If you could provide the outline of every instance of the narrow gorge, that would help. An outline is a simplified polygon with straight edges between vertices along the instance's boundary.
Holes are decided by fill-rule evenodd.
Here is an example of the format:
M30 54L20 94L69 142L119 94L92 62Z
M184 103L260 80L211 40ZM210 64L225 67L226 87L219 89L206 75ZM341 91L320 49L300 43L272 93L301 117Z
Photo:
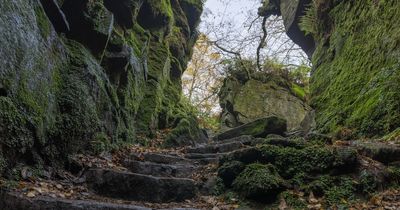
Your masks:
M204 0L0 0L0 210L122 210L173 209L177 210L214 209L400 209L400 2L393 0L265 0L259 3L258 18L282 17L286 35L305 52L312 64L308 84L296 83L274 66L266 66L266 72L257 70L257 65L245 65L246 60L236 60L226 67L222 84L217 93L221 112L218 118L219 128L215 131L210 130L200 118L195 106L185 98L182 88L182 77L192 59L193 49L200 35L198 29L204 9Z

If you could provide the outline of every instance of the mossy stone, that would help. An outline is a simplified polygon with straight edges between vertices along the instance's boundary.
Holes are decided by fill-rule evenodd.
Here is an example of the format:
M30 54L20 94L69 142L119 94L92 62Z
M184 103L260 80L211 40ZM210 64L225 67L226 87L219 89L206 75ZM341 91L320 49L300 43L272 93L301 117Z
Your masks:
M239 175L234 181L233 184L234 189L245 197L248 198L266 202L276 197L285 187L284 180L280 176L274 166L270 164L266 165L255 163L247 166Z

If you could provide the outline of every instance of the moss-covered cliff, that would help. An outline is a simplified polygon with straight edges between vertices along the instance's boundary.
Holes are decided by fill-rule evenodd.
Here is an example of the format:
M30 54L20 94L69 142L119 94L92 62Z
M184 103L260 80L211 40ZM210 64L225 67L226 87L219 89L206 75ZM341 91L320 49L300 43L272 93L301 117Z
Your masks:
M193 143L201 138L202 133L197 126L195 118L190 113L186 105L182 103L180 78L191 55L191 49L197 37L196 29L202 9L202 0L101 0L97 1L81 0L48 1L30 0L20 0L12 1L0 0L0 7L0 166L0 170L13 167L18 163L43 165L44 163L53 164L54 160L65 161L68 155L84 150L99 151L110 148L115 145L136 142L136 133L151 134L157 129L179 127L173 130L170 139L171 144ZM184 134L186 138L173 141Z
M393 0L369 0L359 1L325 0L312 1L308 0L279 0L265 2L259 13L266 16L273 14L282 15L285 22L286 29L289 36L312 56L313 68L311 76L311 104L316 110L317 129L321 132L339 134L339 137L348 138L359 136L382 136L395 131L400 125L400 93L399 89L400 81L400 62L399 58L400 50L400 37L399 33L400 21L400 2ZM295 26L302 30L303 34L294 33L291 29ZM311 35L315 43L315 52L313 43L308 41Z
M318 129L324 132L337 132L341 133L345 130L352 135L371 136L387 134L400 127L400 19L400 2L394 0L380 1L369 0L361 1L325 1L315 2L309 12L304 24L312 26L310 31L317 40L317 49L313 56L314 71L312 73L311 91L312 95L312 103L317 109L317 119ZM313 25L307 21L310 17L316 20Z

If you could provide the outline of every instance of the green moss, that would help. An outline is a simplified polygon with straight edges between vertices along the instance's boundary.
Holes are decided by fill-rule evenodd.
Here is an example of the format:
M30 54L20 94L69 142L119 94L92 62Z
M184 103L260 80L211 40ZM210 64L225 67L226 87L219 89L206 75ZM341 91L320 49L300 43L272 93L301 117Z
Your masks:
M352 179L348 178L341 178L338 183L337 183L329 189L328 188L325 192L325 199L328 206L334 206L334 205L338 206L347 207L350 201L351 201L355 198L355 194L356 190L354 181Z
M13 189L13 190L17 188L19 184L19 182L15 180L9 179L5 180L2 181L4 182L0 182L0 188L3 189Z
M273 198L283 189L284 181L279 175L277 171L273 165L270 164L266 165L255 163L247 166L243 172L236 178L233 184L235 190L247 198L250 198L258 200L264 200L264 202L266 198Z
M157 121L158 116L162 102L161 97L161 92L160 84L154 80L150 80L146 82L143 92L144 94L143 100L140 103L137 114L137 127L139 132L144 133L150 134L149 132L154 130L156 127L158 122Z
M106 134L102 133L96 133L94 136L93 140L90 142L91 146L91 150L97 155L101 154L102 152L106 152L111 150L111 143L110 139Z
M307 203L304 198L299 197L298 195L294 193L289 191L284 191L286 192L281 193L280 197L285 200L285 201L290 208L296 210L300 210L307 209Z
M400 184L400 167L391 166L387 168L389 175L389 176L392 183L393 184L399 186Z
M171 28L174 22L174 16L170 1L171 0L146 0L146 2L149 6L151 8L151 12L154 17L156 17L158 23L155 24L164 24L162 25L161 25L164 29L167 24L167 28Z
M361 172L359 179L360 186L363 193L368 195L369 194L376 192L377 188L379 187L377 184L377 182L375 177L373 174L369 173L365 170Z
M106 99L99 96L99 100L95 102L91 96L91 91L94 89L89 89L89 85L87 85L86 75L89 74L93 76L92 82L95 82L96 86L90 86L93 88L98 88L99 94L104 94L104 85L99 82L101 82L100 78L95 78L102 73L97 71L101 69L98 64L94 62L93 57L82 45L73 41L68 41L67 44L68 54L70 62L70 67L61 72L61 80L60 89L57 93L57 102L60 109L60 113L57 117L56 122L56 128L51 133L51 137L57 140L56 145L60 152L62 150L64 155L70 154L82 150L87 146L94 135L100 128L100 121L98 117L98 111L104 111L96 109L102 105L103 105L104 101L100 101L100 99Z
M384 136L382 139L386 141L393 141L400 142L400 128L397 129L390 133Z
M2 128L0 131L0 143L10 149L14 149L21 153L24 153L33 146L34 141L33 139L33 135L28 128L28 120L17 108L10 98L0 97L0 127Z
M152 0L148 0L152 6L152 7L156 13L160 13L168 17L172 20L173 18L173 14L171 6L170 0L158 0L160 1Z
M216 184L215 185L212 193L217 196L222 195L226 190L226 188L224 182L221 178L217 178L216 180Z
M356 197L358 184L355 180L350 177L346 176L338 176L322 175L308 185L307 188L317 196L320 197L324 196L324 200L327 207L338 206L345 207L353 201Z
M305 100L307 95L306 90L302 87L296 84L292 84L291 90L295 95L296 96L301 99L304 100Z
M46 39L51 33L51 24L46 14L42 7L37 6L33 9L35 9L36 18L36 22L38 27L40 31L42 36Z
M109 32L110 28L111 20L112 22L111 14L105 7L103 4L103 1L93 1L92 3L91 1L87 7L87 17L90 21L95 31L102 33L106 33Z
M169 147L186 145L191 144L192 144L201 137L200 134L201 131L199 130L197 120L193 117L188 117L180 120L178 124L171 132L167 137L165 142L165 146Z
M6 170L7 166L7 162L3 155L1 151L0 152L0 178L5 170Z
M123 41L127 43L133 48L135 55L139 57L144 56L143 53L145 53L148 49L149 42L151 38L151 35L143 29L138 23L134 24L133 28L127 31L129 32L125 33L125 38L121 35L115 30L116 37L120 37Z
M394 17L400 16L400 3L394 0L378 1L368 0L364 2L343 1L328 12L330 19L320 20L326 24L332 24L333 28L326 25L323 28L334 29L331 31L318 31L316 37L319 44L313 58L315 69L312 75L311 92L313 105L318 110L316 119L319 130L326 133L333 132L340 126L350 128L357 134L361 136L371 136L387 134L400 126L400 115L398 111L400 106L400 93L399 89L400 73L399 49L400 35L400 20Z
M271 145L265 145L260 148L266 161L270 162L276 166L279 172L283 177L287 178L291 178L297 174L301 173L320 172L325 172L332 167L335 161L335 157L333 151L327 147L321 146L313 146L307 147L303 149L299 149L288 147L282 147Z

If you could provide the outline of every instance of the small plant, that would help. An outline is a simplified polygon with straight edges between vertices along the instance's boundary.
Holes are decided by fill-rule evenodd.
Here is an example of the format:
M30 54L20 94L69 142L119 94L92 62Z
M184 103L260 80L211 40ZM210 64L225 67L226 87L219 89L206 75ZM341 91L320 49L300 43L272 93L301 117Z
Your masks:
M94 154L98 155L104 152L110 151L111 147L111 143L109 138L106 134L102 133L97 133L94 138L91 142L91 150L92 150Z
M318 34L319 33L318 28L318 23L319 25L318 19L318 15L317 0L313 0L306 11L305 15L302 17L299 24L302 31L303 30L306 34L307 35L312 35L314 36Z

